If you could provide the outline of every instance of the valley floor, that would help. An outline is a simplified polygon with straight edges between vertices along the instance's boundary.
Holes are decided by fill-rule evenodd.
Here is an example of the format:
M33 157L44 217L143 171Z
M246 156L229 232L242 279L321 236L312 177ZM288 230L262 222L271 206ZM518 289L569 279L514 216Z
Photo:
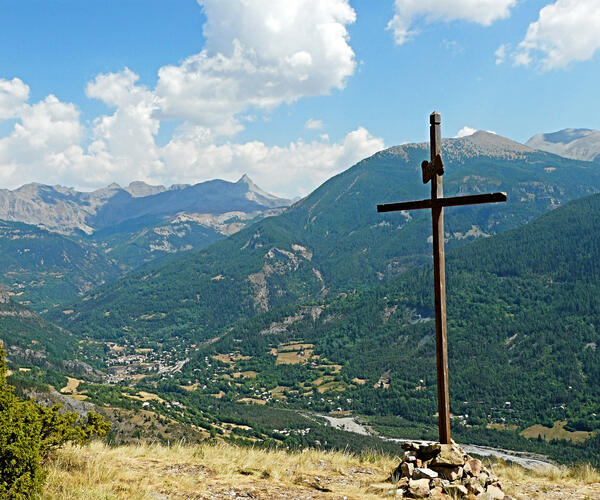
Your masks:
M310 450L294 453L235 447L224 443L206 444L197 446L177 445L169 447L158 445L135 445L112 447L97 442L84 447L67 447L59 451L47 467L49 473L43 499L210 499L251 498L268 500L275 499L366 499L380 498L387 492L375 486L387 478L398 463L398 459L377 455L356 456L344 453ZM555 468L542 472L528 471L518 466L495 462L488 466L499 476L505 492L516 499L564 499L571 500L600 499L600 473L588 467L581 467L573 469Z

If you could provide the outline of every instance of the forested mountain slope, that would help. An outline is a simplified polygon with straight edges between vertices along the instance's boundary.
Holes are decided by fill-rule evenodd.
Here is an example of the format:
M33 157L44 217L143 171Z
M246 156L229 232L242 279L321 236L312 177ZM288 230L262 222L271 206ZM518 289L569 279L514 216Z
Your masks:
M426 143L392 148L378 153L328 181L310 195L279 216L267 218L206 249L173 259L164 264L145 268L93 292L68 308L72 314L55 311L49 317L77 333L105 340L125 337L138 341L178 342L182 338L201 340L217 335L221 328L238 319L284 305L377 284L416 264L430 260L430 219L428 213L376 214L376 203L427 197L429 187L421 184L420 162L428 156ZM456 208L447 210L446 227L449 247L518 226L570 199L597 191L600 187L600 169L597 164L575 161L537 151L493 134L479 132L467 138L444 140L445 173L445 195L494 191L508 191L509 202L505 204Z
M447 254L447 275L451 410L465 424L483 427L492 424L522 429L537 423L549 425L566 419L569 430L600 431L600 300L600 194L569 203L520 228L452 250ZM222 377L209 390L224 390L237 399L253 397L255 387L277 388L285 405L323 410L344 409L377 416L400 416L412 422L431 422L437 408L432 274L430 265L408 272L383 286L304 306L274 310L238 324L217 342L202 348L186 366L179 379L188 383ZM226 374L257 373L255 378L227 385ZM210 361L210 356L231 361L228 366Z
M13 295L16 300L37 310L52 308L61 303L75 300L77 296L121 275L122 271L115 261L108 258L104 252L89 245L79 243L65 236L47 231L35 226L17 222L0 221L0 281Z
M98 379L97 372L84 362L85 354L81 353L79 341L70 333L46 321L30 309L13 301L5 291L0 289L0 342L3 346L8 358L10 368L16 373L20 373L27 378L29 382L52 383L61 388L66 380L65 373L75 376L83 376L89 379Z

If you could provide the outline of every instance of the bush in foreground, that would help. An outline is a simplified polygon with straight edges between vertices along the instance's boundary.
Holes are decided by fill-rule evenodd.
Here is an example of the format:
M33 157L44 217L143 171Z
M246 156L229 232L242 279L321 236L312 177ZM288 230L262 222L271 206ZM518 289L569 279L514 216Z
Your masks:
M21 499L30 498L39 493L47 475L41 466L51 457L52 451L68 442L83 444L93 436L105 436L111 426L99 415L93 412L89 413L86 420L82 421L76 413L69 412L61 413L59 405L50 408L42 406L32 401L21 400L14 395L13 389L6 381L6 363L3 349L0 345L0 499Z

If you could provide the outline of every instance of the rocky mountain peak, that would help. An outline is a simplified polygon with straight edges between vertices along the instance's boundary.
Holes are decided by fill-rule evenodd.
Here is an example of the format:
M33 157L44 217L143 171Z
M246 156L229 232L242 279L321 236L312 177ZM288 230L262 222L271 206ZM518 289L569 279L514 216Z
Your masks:
M535 137L546 142L567 144L574 141L595 133L600 132L591 129L579 128L568 128L555 132L538 134L532 137L528 142L532 141Z
M90 199L103 200L111 197L119 191L122 191L122 187L118 184L113 182L109 185L105 187L95 190L89 193Z
M468 136L457 138L443 138L442 143L443 157L449 159L460 161L480 156L487 156L508 159L524 159L527 155L536 152L533 148L492 132L480 130ZM416 149L429 150L429 142L422 143L412 143L390 148L381 153L403 156L406 160L409 151Z
M266 192L256 185L247 174L245 174L235 183L238 185L246 185L248 190L245 196L249 200L271 207L279 207L291 205L291 201L287 199L281 198Z
M20 222L39 226L51 231L70 234L77 230L90 234L109 225L144 216L167 217L183 212L190 213L221 214L226 205L236 206L238 211L249 211L277 209L289 206L291 201L270 194L259 187L245 174L235 183L223 181L209 181L193 185L185 184L173 185L169 188L161 185L151 185L143 181L134 181L124 188L115 183L91 192L78 191L72 188L31 183L14 190L0 189L0 220Z
M492 132L480 130L471 135L459 138L449 139L445 140L443 146L446 150L446 154L468 157L479 156L483 155L487 156L509 158L516 158L528 153L533 153L534 149L522 144Z
M249 178L248 174L244 173L241 178L237 181L238 184L242 184L242 183L254 186L254 184L250 177Z
M160 185L151 185L146 183L142 181L132 181L125 189L131 196L135 198L148 196L160 193L165 191L168 189L164 186Z

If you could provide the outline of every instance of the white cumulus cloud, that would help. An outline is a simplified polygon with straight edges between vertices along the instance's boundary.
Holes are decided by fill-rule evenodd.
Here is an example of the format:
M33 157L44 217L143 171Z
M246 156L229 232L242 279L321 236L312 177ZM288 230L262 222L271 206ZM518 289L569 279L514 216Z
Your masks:
M583 61L591 59L600 47L600 0L558 0L540 9L538 20L529 25L525 38L521 41L513 55L515 65L529 66L533 65L542 70L549 70L566 67L571 62Z
M508 48L508 44L501 44L494 53L496 57L495 63L498 65L503 64L506 59L507 52Z
M95 79L86 86L86 95L91 98L95 98L105 102L108 106L121 107L131 105L135 105L143 101L156 101L156 99L150 91L144 87L136 84L140 77L127 67L122 71L117 73L101 74L97 75Z
M29 94L29 88L22 80L15 78L8 80L0 78L0 120L11 118L17 116L23 104L28 100Z
M145 87L136 84L139 76L126 67L122 72L98 75L86 88L86 95L91 98L96 98L117 109L110 115L103 115L94 120L92 135L93 141L88 148L91 157L97 162L101 161L102 169L106 178L119 172L126 172L134 178L141 178L161 171L164 166L160 159L159 149L155 142L155 137L159 130L160 121L157 115L158 108L158 98Z
M516 0L395 0L395 13L387 28L393 31L395 40L399 46L416 34L418 30L414 26L416 20L423 19L427 22L464 20L487 26L497 20L509 17L511 8L517 4Z
M455 138L459 138L469 136L474 134L477 130L473 128L468 126L464 126L456 135Z
M218 171L223 178L234 180L246 173L263 188L292 197L307 194L330 177L346 169L358 161L384 148L383 140L373 136L364 128L359 128L349 133L341 141L331 144L325 137L311 142L296 141L284 146L268 146L260 141L251 141L243 144L233 143L214 145L204 130L195 128L183 130L161 151L170 173L182 182L195 182L195 179L206 179L214 177L214 172Z
M322 129L324 125L322 121L322 120L315 119L311 118L311 119L307 120L305 124L305 128L314 130L318 130Z
M468 126L464 126L454 137L455 138L460 138L470 136L474 134L480 130ZM495 131L491 130L485 130L485 132L496 135L498 134Z
M69 156L76 154L81 149L79 145L83 138L84 131L79 121L79 111L73 104L60 102L55 96L51 95L34 105L23 104L20 108L18 114L20 121L14 125L13 131L7 136L0 139L0 180L5 184L13 184L12 179L17 178L24 178L33 176L39 171L56 173L65 172L70 166Z
M346 28L357 17L347 0L198 0L208 18L203 28L206 44L203 50L179 63L159 68L156 87L150 88L140 84L138 75L128 67L118 72L97 75L85 88L86 97L103 101L111 110L93 120L88 128L81 123L79 110L74 104L62 102L52 95L34 104L28 103L29 87L19 79L0 80L0 120L16 118L12 132L0 139L0 184L11 188L32 181L95 189L111 182L126 184L133 180L162 184L193 183L218 177L234 181L246 172L260 185L279 194L293 196L306 194L328 178L384 147L383 141L359 127L335 143L325 133L312 142L292 141L284 146L270 146L261 141L235 142L231 136L256 118L254 114L307 96L320 95L342 88L355 69L356 62ZM163 121L176 120L183 122L162 147L155 142ZM306 123L307 128L322 129L323 123L313 118Z
M194 183L218 177L233 181L246 172L261 186L275 193L292 197L307 194L324 181L362 159L384 148L383 140L373 136L364 128L357 128L337 142L331 142L326 134L311 142L293 141L284 146L269 146L260 141L218 143L212 129L188 122L177 129L166 145L158 146L155 140L160 124L155 115L156 105L150 93L145 95L135 88L129 88L130 93L139 96L134 99L118 92L111 93L121 104L113 113L99 116L87 132L81 123L79 110L71 103L62 102L52 95L32 105L25 103L20 106L18 121L9 135L0 139L0 184L12 188L33 181L51 184L73 185L80 188L95 188L114 182L124 185L136 179L155 184ZM113 84L138 79L125 72L121 74L102 75L88 86L88 95L105 95L93 86L98 82ZM117 102L104 96L104 102Z
M161 115L166 118L186 119L200 125L222 128L223 133L234 133L241 127L234 116L248 109L271 109L285 102L290 103L302 97L326 94L333 89L341 89L355 70L356 63L346 27L355 21L356 15L347 0L288 0L281 2L266 0L199 0L208 19L203 29L207 41L204 50L186 59L179 65L169 65L159 69L159 78L155 91L161 102Z

